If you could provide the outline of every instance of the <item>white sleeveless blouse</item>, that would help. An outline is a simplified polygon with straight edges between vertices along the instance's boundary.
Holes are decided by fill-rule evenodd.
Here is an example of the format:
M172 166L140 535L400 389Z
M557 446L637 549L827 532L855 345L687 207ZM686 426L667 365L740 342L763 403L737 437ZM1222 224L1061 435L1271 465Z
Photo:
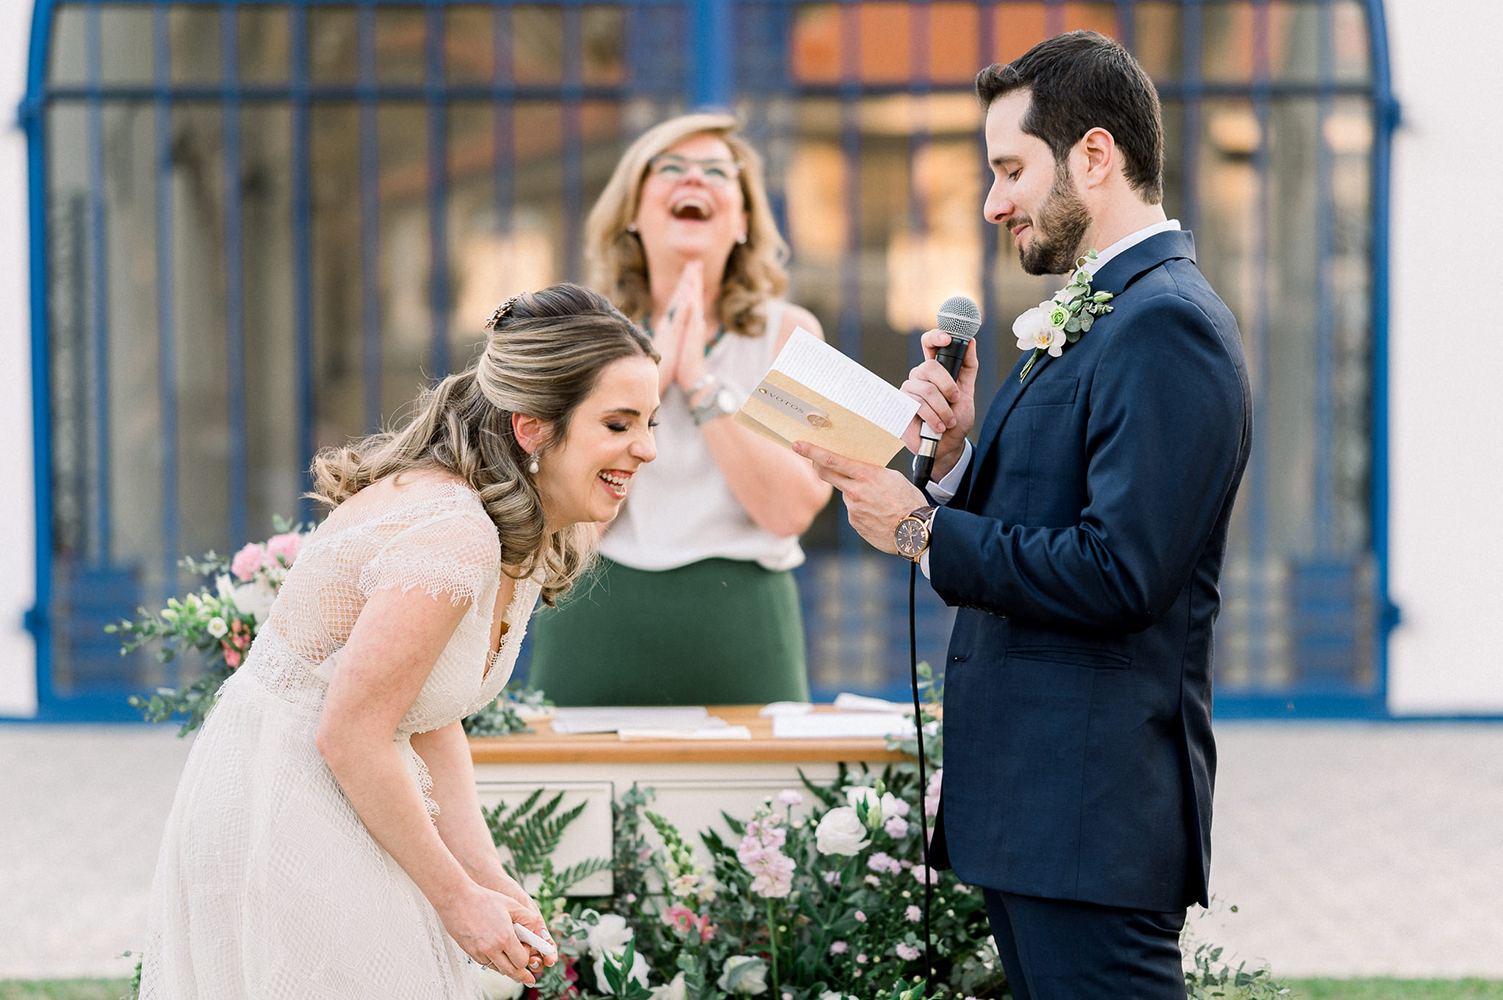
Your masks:
M789 570L805 561L796 536L779 537L759 527L734 496L694 420L685 393L675 385L663 391L656 432L657 458L637 471L624 508L601 540L599 551L609 559L635 569L658 571L672 569L714 557L756 562L772 571ZM787 304L781 299L767 302L765 332L755 339L728 332L711 350L705 365L732 393L739 408L772 365ZM775 492L781 484L769 481L762 488Z

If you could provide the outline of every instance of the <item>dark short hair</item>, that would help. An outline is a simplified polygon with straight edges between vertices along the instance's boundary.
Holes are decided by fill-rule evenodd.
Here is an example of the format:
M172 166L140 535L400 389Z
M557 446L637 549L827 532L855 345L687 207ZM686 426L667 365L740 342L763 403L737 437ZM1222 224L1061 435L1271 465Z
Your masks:
M1018 90L1030 90L1031 102L1020 128L1047 143L1057 161L1063 161L1077 142L1093 128L1103 128L1112 135L1124 158L1124 173L1128 182L1150 205L1162 202L1163 130L1159 98L1151 79L1131 54L1117 42L1093 31L1075 31L1048 38L1010 64L994 64L979 72L974 86L984 109L997 99Z

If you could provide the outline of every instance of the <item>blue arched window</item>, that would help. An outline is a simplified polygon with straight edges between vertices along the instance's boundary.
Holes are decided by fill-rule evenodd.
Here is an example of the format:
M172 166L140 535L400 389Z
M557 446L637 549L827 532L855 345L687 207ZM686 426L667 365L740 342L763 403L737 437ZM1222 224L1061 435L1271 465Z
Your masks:
M266 536L274 514L295 514L313 449L380 426L426 378L467 361L489 308L511 291L581 275L581 219L627 141L657 119L702 104L733 105L768 158L775 201L794 246L793 298L812 308L841 348L896 382L917 354L914 333L945 294L967 288L985 305L985 393L1017 357L1006 331L1014 314L1048 293L979 217L984 166L970 81L979 65L1012 58L1056 31L1088 26L1122 39L1153 74L1166 104L1168 209L1196 233L1203 267L1242 322L1259 410L1257 449L1239 504L1218 647L1218 694L1224 707L1381 711L1386 608L1385 367L1388 150L1393 113L1379 0L926 0L618 0L600 3L41 0L36 9L24 120L30 140L35 409L39 687L44 715L117 715L125 692L178 681L174 666L118 656L100 626L181 588L179 558ZM862 549L835 504L808 535L803 581L815 690L894 691L903 677L902 567ZM937 662L950 615L931 598L921 607L925 656Z

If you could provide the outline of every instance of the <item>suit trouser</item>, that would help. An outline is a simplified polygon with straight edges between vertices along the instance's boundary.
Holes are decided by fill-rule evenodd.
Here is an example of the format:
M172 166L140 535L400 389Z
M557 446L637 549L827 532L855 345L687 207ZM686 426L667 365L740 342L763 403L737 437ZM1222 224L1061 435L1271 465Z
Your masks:
M982 890L993 935L1015 1000L1184 1000L1187 994L1178 939L1186 917L1184 911L1159 912L1123 909L1080 902L1032 897L986 889Z

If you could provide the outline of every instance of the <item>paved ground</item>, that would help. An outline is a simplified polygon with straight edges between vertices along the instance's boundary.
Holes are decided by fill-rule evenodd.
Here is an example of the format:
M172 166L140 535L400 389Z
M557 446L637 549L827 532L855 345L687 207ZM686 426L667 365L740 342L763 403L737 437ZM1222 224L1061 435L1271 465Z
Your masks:
M1239 907L1200 916L1198 931L1245 959L1270 962L1278 975L1503 976L1503 725L1242 723L1219 726L1222 763L1218 782L1213 887L1220 901ZM0 978L128 974L134 961L114 956L138 946L158 838L188 748L171 727L41 727L0 724Z

